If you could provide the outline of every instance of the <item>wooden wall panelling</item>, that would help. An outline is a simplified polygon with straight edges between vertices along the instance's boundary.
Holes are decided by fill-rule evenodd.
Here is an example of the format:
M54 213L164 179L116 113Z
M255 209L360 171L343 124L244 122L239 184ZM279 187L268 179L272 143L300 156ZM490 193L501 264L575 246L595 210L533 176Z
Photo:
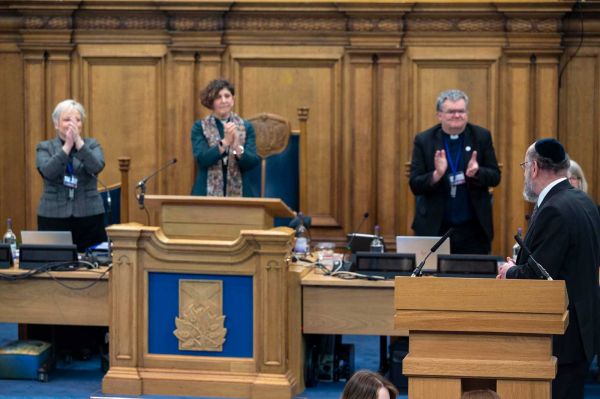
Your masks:
M1 128L0 133L0 177L0 227L4 232L6 219L10 217L13 221L13 228L16 233L26 227L26 207L23 199L28 188L26 173L25 153L23 129L23 61L18 49L14 43L2 43L0 47L0 89L0 123Z
M407 189L408 182L404 175L404 165L407 160L405 151L402 150L403 136L400 123L401 118L400 53L393 54L378 54L376 66L375 118L376 133L375 158L376 171L375 212L376 218L384 235L387 248L391 248L395 243L395 235L406 234L403 228L404 223L399 219L406 209L406 204L401 201L402 191Z
M42 182L35 164L35 148L37 143L47 138L47 123L48 113L46 101L45 68L46 61L44 52L35 50L24 52L24 125L24 146L25 152L24 156L26 167L25 175L26 189L26 208L27 212L25 225L29 228L35 229L37 225L37 206L41 193Z
M598 203L599 193L598 164L599 126L598 122L599 114L598 109L599 87L600 81L598 72L600 64L600 50L586 48L579 51L578 55L572 59L563 74L561 93L561 114L559 139L565 146L570 157L579 163L585 173L589 188L588 192ZM575 50L570 48L571 53Z
M523 193L524 172L519 165L524 159L526 150L534 139L534 134L531 130L531 101L532 95L531 91L530 78L531 69L529 56L515 56L509 55L507 61L506 71L507 79L506 111L505 118L509 122L506 129L507 139L506 143L507 149L505 153L503 176L504 184L508 185L505 192L506 216L507 231L506 246L513 242L512 236L516 233L518 227L522 227L526 232L527 224L525 218L529 205L523 200L522 191Z
M341 140L340 130L341 122L340 93L341 83L341 50L336 47L315 47L295 48L283 46L259 47L230 46L231 74L238 85L236 94L238 110L243 118L263 112L269 112L281 115L290 121L294 131L299 129L297 108L307 106L310 110L308 121L307 137L303 137L310 160L307 166L307 186L301 188L305 193L306 203L301 210L313 217L313 227L324 229L323 234L327 234L326 230L339 228L342 224L340 208L340 157L339 152Z
M127 156L131 158L131 181L136 182L153 172L173 157L167 150L165 143L163 117L165 106L165 94L163 77L165 72L165 48L161 45L115 45L97 46L82 44L79 49L81 68L81 94L89 115L87 125L89 136L98 139L104 150L106 167L101 176L106 183L119 181L118 157ZM166 180L184 177L186 172L177 164L147 182L147 193L165 193ZM135 192L131 189L130 208L130 221L146 223L146 214L137 207L137 201L133 197Z
M598 203L600 198L600 162L597 155L600 151L600 112L598 108L598 101L600 97L600 3L578 2L573 13L562 22L565 35L563 42L566 48L561 60L560 69L563 70L559 87L559 139L564 143L571 158L577 161L581 166L588 182L588 194Z
M533 205L524 201L521 194L523 190L524 173L519 164L524 158L526 150L532 142L539 138L557 135L557 70L558 60L562 52L560 27L562 14L569 11L574 3L570 2L563 4L549 5L548 8L536 7L526 11L502 5L498 8L506 17L506 43L504 47L506 83L505 112L507 141L505 154L503 174L506 178L504 201L506 205L505 228L503 248L506 254L514 241L513 237L519 227L527 228L526 214L530 213Z
M380 223L375 212L377 189L377 134L374 128L374 109L373 105L376 101L374 97L376 91L374 85L376 76L373 61L374 55L370 53L350 53L349 60L349 76L348 99L350 103L348 122L351 127L347 151L349 151L349 162L347 166L349 174L350 194L349 198L350 220L347 221L349 226L360 223L366 210L370 212L369 218L362 226L362 231L372 232L375 224Z
M196 91L195 78L196 55L194 52L172 51L168 57L167 68L167 91L165 126L165 132L167 139L165 144L166 152L179 161L173 167L179 168L178 178L167 180L166 194L189 195L193 184L194 175L193 171L195 165L191 148L190 132L194 121L194 111L199 102L195 99L199 96Z

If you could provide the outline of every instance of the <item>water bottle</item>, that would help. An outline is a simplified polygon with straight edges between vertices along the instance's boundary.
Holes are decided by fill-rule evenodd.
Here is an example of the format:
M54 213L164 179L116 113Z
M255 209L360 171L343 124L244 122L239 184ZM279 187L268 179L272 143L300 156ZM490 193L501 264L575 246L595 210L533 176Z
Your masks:
M6 232L3 237L3 243L10 244L13 259L16 258L17 250L17 239L12 229L12 219L8 217L7 222L7 228Z
M516 262L518 254L521 248L518 242L515 242L515 243L512 248L512 258L514 262ZM520 226L517 230L517 236L520 238L522 238L522 229Z
M299 224L296 226L295 235L295 244L293 252L298 255L307 255L310 251L310 239L308 234L308 230L304 224L304 217L302 212L299 212L297 216L299 220Z
M375 236L371 242L370 247L370 252L377 253L383 253L384 251L384 246L382 241L380 237L380 228L377 224L374 229L374 236Z

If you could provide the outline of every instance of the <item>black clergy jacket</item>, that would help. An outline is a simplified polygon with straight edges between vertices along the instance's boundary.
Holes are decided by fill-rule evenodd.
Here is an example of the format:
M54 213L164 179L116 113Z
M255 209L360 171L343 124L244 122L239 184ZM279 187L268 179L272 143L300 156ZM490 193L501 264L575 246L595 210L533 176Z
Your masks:
M565 281L569 302L569 324L564 335L553 336L553 352L559 363L569 363L586 359L590 361L600 347L600 316L598 268L600 264L600 215L597 207L585 193L572 187L565 179L550 190L531 219L524 243L534 257L548 272L553 279ZM508 270L506 278L541 278L538 270L529 259L529 255L525 249L521 249L517 259L517 266Z

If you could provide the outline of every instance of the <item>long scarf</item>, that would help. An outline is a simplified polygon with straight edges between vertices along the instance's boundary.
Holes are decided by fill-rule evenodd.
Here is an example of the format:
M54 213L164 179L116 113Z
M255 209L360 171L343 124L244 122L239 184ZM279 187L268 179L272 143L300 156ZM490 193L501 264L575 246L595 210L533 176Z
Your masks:
M242 178L237 159L233 153L233 149L230 148L226 163L227 171L227 177L226 196L237 197L241 197L243 194ZM208 168L207 173L207 196L223 196L223 188L224 184L223 173L223 158L221 160ZM210 147L217 146L221 138L216 123L216 118L212 114L202 120L203 133ZM245 146L246 131L243 120L236 114L232 112L228 120L232 122L236 125L238 141L237 145Z

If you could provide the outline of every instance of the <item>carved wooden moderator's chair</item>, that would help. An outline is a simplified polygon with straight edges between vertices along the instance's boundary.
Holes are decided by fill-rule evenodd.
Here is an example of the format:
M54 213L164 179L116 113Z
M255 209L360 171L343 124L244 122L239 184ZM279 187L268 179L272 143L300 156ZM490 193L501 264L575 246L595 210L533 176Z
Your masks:
M298 113L300 125L300 132L292 131L288 120L279 115L268 113L262 113L248 119L252 124L256 133L256 139L257 153L261 158L260 166L250 171L252 184L260 188L261 197L281 198L289 207L296 211L301 209L300 181L301 177L300 165L301 143L305 141L306 129L306 124L308 116L308 108L299 108ZM275 224L285 224L282 220Z

